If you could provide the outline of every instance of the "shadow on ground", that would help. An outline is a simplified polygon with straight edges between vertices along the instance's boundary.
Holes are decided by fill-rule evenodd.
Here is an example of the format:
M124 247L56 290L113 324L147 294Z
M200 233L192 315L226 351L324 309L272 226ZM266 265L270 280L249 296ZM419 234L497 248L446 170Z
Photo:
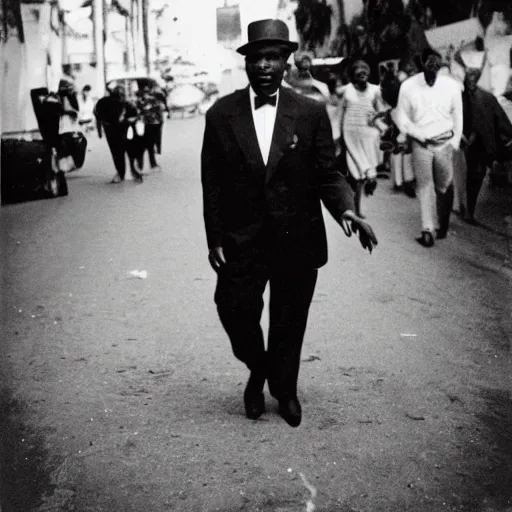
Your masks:
M509 510L512 505L512 400L509 392L497 389L483 390L482 395L487 403L487 411L477 416L484 426L484 434L488 439L488 443L492 446L492 450L488 455L490 469L484 480L486 495L491 504L499 510Z
M26 425L23 420L26 409L22 403L5 397L0 397L0 464L1 502L2 512L28 512L41 504L43 495L52 490L51 471L48 467L48 454L44 446L44 435L33 430Z

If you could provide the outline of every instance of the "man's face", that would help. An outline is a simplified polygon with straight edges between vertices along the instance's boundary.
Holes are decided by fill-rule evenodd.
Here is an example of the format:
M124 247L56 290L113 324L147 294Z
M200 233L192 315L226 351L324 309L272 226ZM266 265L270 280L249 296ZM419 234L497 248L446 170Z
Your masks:
M354 81L357 85L362 86L364 87L367 83L369 78L369 74L367 69L363 67L359 67L354 70L354 75L353 73Z
M418 70L416 66L413 62L408 62L404 68L404 70L408 77L410 77L418 73Z
M424 69L425 75L430 77L435 78L442 66L442 58L437 55L430 54L427 58L424 63Z
M480 71L476 69L469 69L466 73L464 81L465 87L469 92L473 92L477 89L477 84L480 78Z
M310 58L306 56L307 57L303 57L300 62L300 69L304 71L309 71L311 68L311 62Z
M113 91L112 96L119 101L121 101L125 100L126 94L124 88L120 86L117 86Z
M269 96L275 93L278 89L281 83L286 68L286 64L289 54L281 45L269 44L260 47L245 57L247 75L250 83L254 91L257 95L264 95Z

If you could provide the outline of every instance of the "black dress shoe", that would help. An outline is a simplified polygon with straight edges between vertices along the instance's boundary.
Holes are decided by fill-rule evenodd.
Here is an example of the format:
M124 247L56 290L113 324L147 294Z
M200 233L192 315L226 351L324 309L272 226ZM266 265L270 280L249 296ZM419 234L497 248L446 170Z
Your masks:
M414 181L405 181L403 185L403 190L406 195L411 198L416 198L415 185Z
M244 404L247 418L252 419L258 419L265 411L265 403L263 391L265 380L265 378L252 372L244 392Z
M279 400L279 413L288 424L293 427L297 427L301 424L302 414L301 405L296 397L292 398L287 398Z
M436 232L436 238L439 239L445 239L447 236L447 231L443 229L437 229Z
M434 238L431 232L427 231L422 231L421 237L417 238L416 237L417 242L421 245L425 247L432 247L434 244Z

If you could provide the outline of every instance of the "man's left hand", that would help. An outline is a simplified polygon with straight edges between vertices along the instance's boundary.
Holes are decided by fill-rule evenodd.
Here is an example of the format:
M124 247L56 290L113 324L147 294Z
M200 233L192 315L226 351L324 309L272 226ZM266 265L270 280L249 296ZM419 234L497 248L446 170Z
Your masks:
M361 245L364 249L368 249L369 253L371 254L374 247L378 245L378 241L372 228L369 224L359 217L352 211L348 210L342 215L341 225L346 236L350 237L354 233L358 234Z

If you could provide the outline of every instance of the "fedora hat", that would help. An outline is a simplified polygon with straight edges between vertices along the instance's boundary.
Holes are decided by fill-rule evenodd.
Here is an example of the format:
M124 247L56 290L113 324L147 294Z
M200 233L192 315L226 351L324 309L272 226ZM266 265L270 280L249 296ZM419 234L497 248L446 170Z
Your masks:
M289 36L289 31L287 26L283 21L275 19L265 19L252 22L248 26L248 42L237 49L237 52L243 55L249 55L255 48L259 48L264 43L276 43L281 44L289 49L290 53L296 51L298 47L298 43L290 41Z

